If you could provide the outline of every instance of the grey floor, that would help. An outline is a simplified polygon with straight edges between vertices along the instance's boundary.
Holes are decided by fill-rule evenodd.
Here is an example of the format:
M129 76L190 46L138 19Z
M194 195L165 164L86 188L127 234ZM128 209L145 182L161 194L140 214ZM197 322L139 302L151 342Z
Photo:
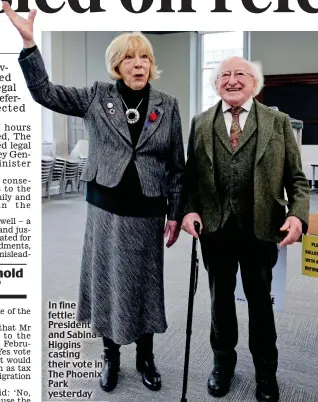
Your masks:
M48 385L48 377L47 362L48 358L47 317L48 302L71 301L76 302L83 237L86 214L86 204L83 196L69 195L64 200L57 198L43 201L43 313L44 325L43 348L43 401L51 400L60 401L82 401L86 400L115 402L120 401L138 401L142 402L157 401L180 401L181 397L184 354L190 260L191 238L183 232L177 244L165 253L165 270L166 308L169 327L165 334L157 335L155 339L155 352L157 365L161 372L163 385L162 390L156 393L148 390L142 385L139 373L135 369L135 354L134 345L122 346L120 379L117 388L111 393L107 394L100 390L97 379L69 380L67 389L60 386ZM276 313L279 354L278 379L281 391L281 402L311 402L318 401L318 279L301 276L301 244L296 244L288 248L287 296L284 313ZM206 273L200 260L198 291L195 300L189 379L187 396L189 401L213 401L212 397L207 394L206 385L207 378L212 368L212 358L209 342L210 305ZM237 308L239 324L238 365L230 393L218 401L247 402L254 401L255 384L253 367L247 344L248 323L246 306L238 304ZM101 339L82 340L81 358L92 362L99 361L102 352ZM49 399L48 391L92 391L90 399L78 397L57 397ZM318 194L312 194L311 212L318 213ZM55 339L64 342L71 339Z

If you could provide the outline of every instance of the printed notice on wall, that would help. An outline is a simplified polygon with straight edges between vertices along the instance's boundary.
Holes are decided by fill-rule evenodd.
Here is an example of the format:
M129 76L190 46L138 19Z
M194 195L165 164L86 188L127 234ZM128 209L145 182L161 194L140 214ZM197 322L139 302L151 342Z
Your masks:
M302 271L303 275L314 277L318 278L318 236L310 235L304 235L302 242Z

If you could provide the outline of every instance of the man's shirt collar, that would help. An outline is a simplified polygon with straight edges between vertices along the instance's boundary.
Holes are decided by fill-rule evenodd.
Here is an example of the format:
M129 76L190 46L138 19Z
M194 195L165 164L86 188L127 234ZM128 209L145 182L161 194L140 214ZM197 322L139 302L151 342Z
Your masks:
M245 111L249 112L253 104L253 97L252 97L249 99L242 105L241 106ZM223 113L232 108L231 107L231 106L223 100L222 101L222 109Z

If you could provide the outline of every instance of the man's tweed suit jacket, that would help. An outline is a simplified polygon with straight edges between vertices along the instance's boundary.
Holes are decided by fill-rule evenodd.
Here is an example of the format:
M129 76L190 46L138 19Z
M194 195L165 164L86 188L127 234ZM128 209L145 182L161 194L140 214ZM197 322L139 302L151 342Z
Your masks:
M150 87L148 110L144 127L135 149L133 149L129 131L120 96L115 85L96 81L91 88L68 88L58 85L54 85L49 81L40 52L37 48L32 54L19 61L28 87L34 100L44 106L56 112L83 118L89 135L89 149L88 158L82 176L83 181L92 181L96 175L96 182L107 187L115 187L120 181L129 162L134 159L139 176L143 194L148 197L167 196L169 201L168 219L177 219L181 211L180 195L181 191L181 183L184 167L184 149L178 104L175 98ZM158 118L154 121L148 121L151 112L156 112Z
M286 205L289 209L287 214L300 218L303 224L303 231L307 232L309 209L309 186L302 169L301 158L288 115L271 109L254 99L257 125L257 142L253 176L254 198L254 235L261 240L276 242L280 242L284 236L280 231L286 217ZM221 207L215 183L214 168L214 151L213 147L214 125L215 118L220 102L213 107L193 118L191 128L188 150L188 159L186 164L184 193L185 197L185 213L196 212L200 215L203 221L203 233L215 232L219 228L222 215ZM284 200L284 189L286 189L288 200ZM237 149L237 155L241 152Z

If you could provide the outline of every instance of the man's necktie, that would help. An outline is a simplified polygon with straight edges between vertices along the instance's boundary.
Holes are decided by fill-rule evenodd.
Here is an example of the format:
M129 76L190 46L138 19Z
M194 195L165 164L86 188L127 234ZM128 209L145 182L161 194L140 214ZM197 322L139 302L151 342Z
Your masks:
M239 119L239 115L245 110L241 107L233 107L229 110L233 116L230 131L230 142L234 151L237 146L238 146L239 140L242 134L242 130L240 126Z

